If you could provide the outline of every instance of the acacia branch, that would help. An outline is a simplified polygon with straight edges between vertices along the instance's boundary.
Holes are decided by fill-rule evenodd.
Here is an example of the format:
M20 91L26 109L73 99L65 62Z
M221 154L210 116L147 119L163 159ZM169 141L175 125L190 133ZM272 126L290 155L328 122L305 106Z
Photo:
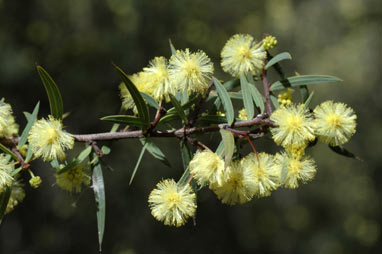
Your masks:
M270 127L274 126L274 123L268 119L268 115L266 114L258 115L258 116L251 120L243 121L235 123L231 127L227 124L222 124L210 126L196 127L183 127L176 130L153 130L150 132L144 132L140 130L121 132L113 132L101 133L89 134L73 135L76 141L80 142L101 141L125 139L137 138L150 137L176 137L181 138L190 135L200 133L218 132L221 129L232 128L249 127L257 125Z

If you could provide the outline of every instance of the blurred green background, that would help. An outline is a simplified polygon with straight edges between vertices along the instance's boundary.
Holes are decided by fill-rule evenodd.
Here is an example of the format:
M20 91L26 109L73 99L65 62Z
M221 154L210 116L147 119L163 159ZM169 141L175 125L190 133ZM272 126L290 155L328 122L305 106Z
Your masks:
M63 0L59 1L39 0L20 1L0 0L0 96L13 106L17 119L21 126L26 125L22 111L31 111L39 99L41 103L40 117L48 115L49 105L43 87L35 69L35 63L39 63L47 69L59 85L63 96L65 110L72 113L65 123L70 133L89 133L107 131L112 125L98 121L99 117L117 113L120 106L118 91L119 78L111 66L112 61L130 73L138 72L155 56L170 56L168 38L180 49L204 50L215 64L215 75L222 79L230 79L220 68L220 51L229 37L237 33L249 33L259 40L265 32L276 36L279 43L273 54L289 50L294 60L282 64L290 77L297 71L301 74L327 74L340 77L345 81L340 84L326 84L312 87L315 92L312 107L328 99L344 102L354 108L358 116L357 133L345 147L363 158L364 162L348 159L333 153L320 143L310 152L318 164L318 171L314 181L295 190L279 189L269 197L255 200L245 205L231 207L222 205L207 188L198 193L197 225L193 226L191 222L181 228L165 227L153 218L147 205L147 197L158 181L168 177L178 179L183 171L177 140L156 140L171 162L173 168L167 168L146 153L132 186L128 182L142 145L137 140L124 140L113 143L112 154L105 159L115 170L105 170L107 207L106 226L103 248L104 253L132 254L138 253L376 253L381 250L381 168L380 164L381 140L381 2L377 0L308 0L238 1L228 0L214 1L80 0ZM94 196L90 187L79 196L65 193L56 186L53 171L47 164L36 162L32 165L35 172L43 178L43 185L35 191L26 184L27 198L4 221L0 228L0 253L96 253L98 248ZM275 146L270 142L259 142L258 150L273 151Z

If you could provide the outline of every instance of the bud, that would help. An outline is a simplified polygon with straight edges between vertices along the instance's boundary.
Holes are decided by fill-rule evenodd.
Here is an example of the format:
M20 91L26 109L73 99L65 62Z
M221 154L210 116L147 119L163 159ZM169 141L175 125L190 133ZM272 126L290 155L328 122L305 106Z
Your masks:
M274 48L277 44L277 41L275 37L270 35L268 36L266 36L263 40L263 47L266 51L267 50Z
M42 178L41 180L40 176L36 176L32 177L29 181L29 185L30 183L31 187L36 189L41 185L42 181Z

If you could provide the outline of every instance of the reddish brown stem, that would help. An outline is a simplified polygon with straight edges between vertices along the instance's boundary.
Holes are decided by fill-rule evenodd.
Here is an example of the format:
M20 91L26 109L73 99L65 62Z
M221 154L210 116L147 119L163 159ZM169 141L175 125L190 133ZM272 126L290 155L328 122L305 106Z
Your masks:
M254 145L249 136L246 136L248 141L252 148L257 158L258 162L258 166L260 167L260 162L259 157Z

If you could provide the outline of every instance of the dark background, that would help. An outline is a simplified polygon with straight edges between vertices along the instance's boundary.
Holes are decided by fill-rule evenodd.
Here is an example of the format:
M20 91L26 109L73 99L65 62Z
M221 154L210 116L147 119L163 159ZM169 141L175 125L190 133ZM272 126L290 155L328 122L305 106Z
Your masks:
M279 189L269 197L255 200L245 205L231 207L222 205L207 188L198 193L197 226L190 223L180 229L164 226L153 218L147 205L147 197L158 181L168 177L178 179L183 171L177 140L156 140L171 162L173 168L167 168L146 153L132 186L128 183L140 150L140 143L134 139L115 142L106 160L115 170L105 172L107 206L106 227L103 247L104 253L132 254L137 253L375 253L381 249L381 170L380 161L381 135L381 24L380 19L381 3L377 0L332 0L216 1L195 1L83 0L63 0L59 1L39 0L22 1L0 0L0 96L12 105L21 129L26 125L22 111L31 112L37 101L41 102L40 118L49 114L49 105L43 87L35 69L36 62L45 67L58 83L64 100L65 111L72 113L64 122L71 133L91 133L109 130L111 125L98 121L99 117L116 113L120 106L118 91L119 80L110 62L118 64L129 73L137 72L156 56L170 56L168 37L178 48L203 49L215 64L215 76L226 80L230 77L221 71L219 54L227 39L235 33L249 33L259 40L265 32L277 36L280 45L271 53L289 51L294 59L283 64L290 77L297 71L301 74L327 74L337 76L345 81L340 84L326 84L312 87L315 93L311 106L330 99L343 102L354 108L358 116L357 132L346 147L364 159L364 162L345 158L333 153L320 143L310 152L318 164L318 171L314 181L295 190ZM35 191L26 184L27 198L10 214L6 216L0 228L0 253L97 253L98 248L94 196L89 187L80 195L67 194L55 185L53 170L46 164L37 161L32 165L34 171L43 178L43 185ZM260 151L273 151L275 147L271 142L259 142L257 146Z

